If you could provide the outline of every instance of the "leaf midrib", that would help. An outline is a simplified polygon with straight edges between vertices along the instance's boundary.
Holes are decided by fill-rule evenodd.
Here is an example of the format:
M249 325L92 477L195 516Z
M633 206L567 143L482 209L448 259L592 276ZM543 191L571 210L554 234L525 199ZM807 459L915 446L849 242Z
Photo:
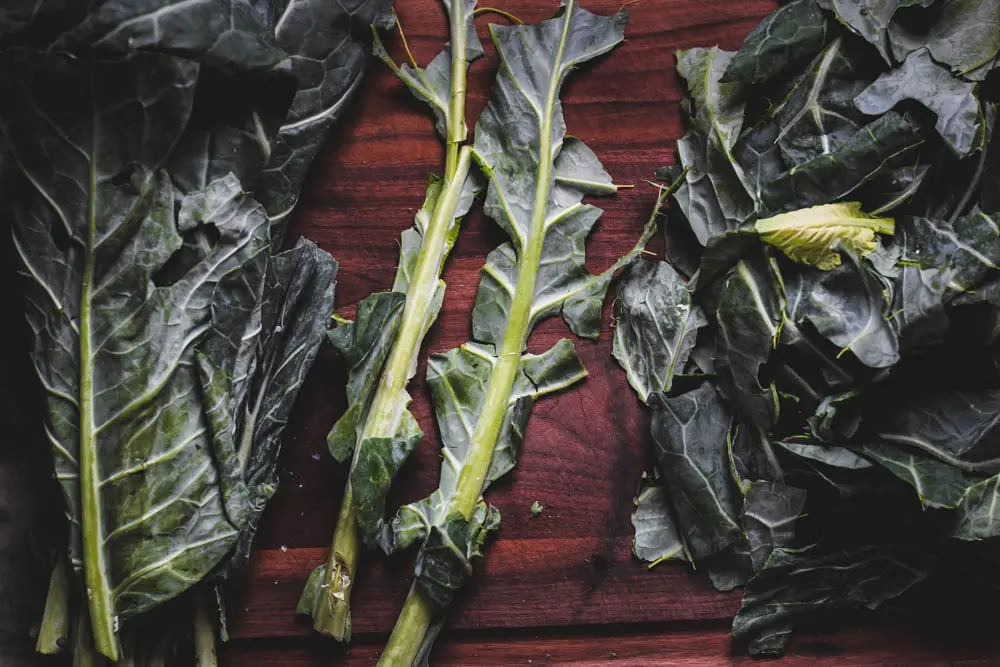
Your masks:
M507 409L531 322L531 310L544 239L550 176L553 168L552 143L552 118L559 88L561 68L576 1L568 0L563 18L563 30L553 60L552 76L543 109L539 119L539 161L530 231L519 261L518 276L498 359L492 373L467 456L456 486L453 509L457 509L467 520L471 517L481 494ZM507 68L512 81L517 78Z
M97 167L99 124L96 100L92 100L91 143L89 159L88 186L89 195L86 243L84 249L84 264L81 278L79 340L80 367L79 402L80 418L79 453L82 537L85 586L95 647L102 654L113 660L117 660L119 651L115 632L115 617L108 569L106 561L100 469L97 453L97 434L94 410L94 379L95 371L93 350L92 301L94 288L95 250L97 239ZM96 86L92 83L91 90L96 90Z

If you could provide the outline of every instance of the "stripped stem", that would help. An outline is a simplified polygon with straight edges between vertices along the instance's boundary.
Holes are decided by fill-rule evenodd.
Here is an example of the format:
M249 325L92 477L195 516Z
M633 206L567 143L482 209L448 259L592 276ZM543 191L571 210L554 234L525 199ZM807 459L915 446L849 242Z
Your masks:
M196 667L217 667L218 663L217 656L215 631L208 608L206 591L198 590L193 597L194 615L194 635L195 663Z
M558 96L560 79L553 76L548 89L538 135L538 167L530 228L525 246L520 254L515 288L497 361L493 368L483 402L483 407L471 437L469 449L458 479L455 494L451 499L448 514L458 512L469 521L480 498L510 399L530 330L532 302L542 255L553 164L552 127L553 112ZM434 616L434 606L415 583L411 588L392 634L378 664L384 667L413 666ZM560 63L570 23L568 15L564 22L564 33L553 62ZM572 2L565 11L572 12Z
M403 314L393 347L375 394L352 461L352 468L357 462L361 443L368 438L393 437L399 428L405 405L400 399L408 381L414 358L419 352L426 329L428 313L436 293L447 248L448 233L471 166L471 149L465 146L459 153L455 168L437 201L425 235L407 294ZM361 538L355 515L352 486L348 481L329 554L325 578L321 586L319 609L314 618L314 629L341 641L348 641L351 635L350 598L361 548Z

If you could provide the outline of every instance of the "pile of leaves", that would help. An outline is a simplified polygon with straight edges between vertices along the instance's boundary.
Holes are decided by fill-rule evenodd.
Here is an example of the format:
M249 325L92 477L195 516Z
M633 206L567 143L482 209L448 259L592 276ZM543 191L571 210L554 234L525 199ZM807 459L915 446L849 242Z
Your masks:
M262 510L274 491L280 437L300 387L327 329L332 306L336 262L307 240L279 253L285 225L313 157L360 82L372 48L372 24L387 26L391 18L386 0L203 0L196 2L120 0L12 1L0 8L0 137L22 181L7 209L23 274L27 316L34 335L33 362L45 402L45 430L68 517L68 547L53 574L37 649L54 654L71 641L76 664L102 664L105 658L131 665L215 664L215 633L225 634L223 585L244 562ZM175 635L159 612L172 604L189 624ZM193 634L194 650L182 649Z
M736 53L702 47L677 53L677 70L686 84L687 135L677 144L680 166L664 170L675 192L666 226L667 262L636 262L620 284L614 350L633 387L650 408L657 473L641 492L635 517L637 556L654 563L669 559L692 561L722 590L746 586L732 636L756 655L781 654L798 617L819 610L877 607L923 581L942 550L954 540L979 541L1000 535L1000 365L1000 136L996 132L1000 3L993 1L794 0L763 20Z

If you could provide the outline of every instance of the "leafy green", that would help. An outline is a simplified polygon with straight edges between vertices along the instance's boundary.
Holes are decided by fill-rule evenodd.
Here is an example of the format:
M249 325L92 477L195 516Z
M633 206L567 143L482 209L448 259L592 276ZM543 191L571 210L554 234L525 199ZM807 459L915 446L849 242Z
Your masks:
M416 578L379 664L388 665L424 664L455 592L471 575L473 558L479 555L486 536L498 527L499 517L481 498L488 485L513 468L533 402L545 394L572 386L586 375L572 342L564 339L542 354L526 354L525 345L534 326L544 318L561 315L574 334L595 338L599 332L601 305L614 273L636 257L656 227L651 223L635 249L605 272L594 276L585 269L585 240L602 211L581 201L586 193L609 194L616 190L594 153L577 139L568 139L558 94L568 74L576 67L611 50L622 41L626 17L623 12L607 18L591 14L570 0L555 18L533 25L490 28L501 62L491 99L478 121L475 134L475 155L489 180L484 210L511 239L488 254L472 314L473 340L449 352L433 355L428 363L428 380L444 447L440 486L426 499L405 506L393 522L393 543L398 549L422 540L417 559Z
M164 603L192 589L202 665L214 662L214 627L205 607L213 586L221 586L245 563L258 521L277 484L276 468L282 430L322 339L332 308L336 264L328 254L306 241L278 254L283 218L294 204L309 163L360 79L370 47L369 24L390 21L386 1L361 2L351 10L311 0L250 5L222 0L179 4L118 0L102 3L14 3L0 12L0 88L6 103L0 111L0 127L25 185L11 204L15 243L25 278L28 317L35 339L32 358L46 401L46 429L69 518L68 553L76 576L61 587L81 592L78 606L53 585L46 615L71 613L78 660L120 657ZM189 633L161 625L157 649L168 653ZM331 26L319 35L312 31L313 20Z
M733 623L733 638L754 655L780 655L800 616L842 608L877 608L923 581L950 540L985 541L1000 534L997 479L1000 474L998 330L1000 315L1000 219L993 197L996 183L995 89L987 75L995 66L994 26L1000 13L994 0L799 0L784 5L755 28L736 54L698 47L678 54L678 72L686 84L687 133L677 144L679 165L657 172L678 184L666 222L667 262L637 262L619 285L614 353L635 391L652 412L651 435L659 473L637 500L635 554L645 561L690 560L720 591L745 586L742 606Z
M964 157L975 151L982 149L985 136L985 122L979 101L974 92L975 85L955 78L933 60L927 48L922 48L910 53L899 68L883 74L855 98L856 106L867 115L881 115L904 99L916 100L935 113L937 117L936 128L939 134L960 157Z
M892 63L888 48L888 32L891 21L902 8L916 6L929 7L935 0L833 0L832 5L837 18L858 35L877 48L887 62Z
M940 0L929 10L934 12L933 18L914 32L899 22L890 25L890 39L895 59L903 61L910 52L926 46L935 60L950 67L954 73L973 80L983 80L990 68L995 66L995 60L1000 50L1000 5L997 0ZM923 6L930 5L924 0Z
M782 250L785 255L791 259L826 270L834 269L841 264L840 248L863 256L875 251L877 247L875 233L893 235L895 227L893 219L872 217L862 212L860 203L850 202L816 206L757 220L754 227L764 240Z
M629 289L622 289L615 304L618 323L614 331L614 354L626 372L629 381L643 402L647 402L653 393L670 391L675 376L684 373L699 330L707 321L701 309L692 303L691 294L678 274L665 262L655 263L639 260L626 269L624 283Z
M794 0L783 6L763 21L749 34L740 50L730 59L722 78L723 83L736 82L751 85L765 83L814 55L822 48L826 41L829 28L826 18L814 0Z
M414 227L402 233L398 268L391 292L375 294L362 301L355 320L332 331L331 340L349 363L348 409L332 428L327 440L331 454L340 462L350 461L350 473L328 558L309 579L297 609L313 617L313 628L342 642L351 640L350 598L359 562L360 542L369 547L390 544L384 519L386 500L393 479L424 435L407 406L411 399L405 388L413 374L424 336L435 321L444 297L443 266L458 234L460 223L481 187L471 168L471 149L459 147L466 140L465 109L466 76L469 63L483 54L473 23L475 0L444 2L450 18L452 40L425 69L408 65L396 66L378 40L375 45L376 54L392 68L418 99L427 102L437 119L437 129L448 145L443 178L431 176L424 203L416 215Z

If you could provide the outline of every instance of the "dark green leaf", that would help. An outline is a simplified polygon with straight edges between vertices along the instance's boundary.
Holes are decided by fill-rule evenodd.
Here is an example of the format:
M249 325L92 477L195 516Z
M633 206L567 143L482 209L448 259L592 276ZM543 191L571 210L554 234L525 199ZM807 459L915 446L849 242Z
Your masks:
M845 261L839 268L829 271L806 269L785 278L788 320L796 324L809 323L820 334L844 352L850 351L864 364L873 368L886 368L899 361L899 340L888 319L888 304L879 281L868 267L851 255L844 253Z
M901 62L911 52L926 45L935 60L950 67L954 73L971 78L981 78L985 73L983 66L993 61L1000 49L1000 0L943 0L933 9L935 16L926 34L913 34L897 22L890 27L890 39L894 56Z
M797 165L774 180L762 193L763 204L771 212L789 211L814 205L844 200L859 187L877 176L884 167L895 159L919 146L922 142L916 126L899 114L890 112L860 129L837 149Z
M892 63L887 40L889 26L896 13L902 8L914 6L929 7L935 0L831 0L838 19L858 35L877 48L887 63Z
M954 538L965 540L980 540L994 538L1000 535L1000 517L997 512L1000 507L1000 474L979 482L969 487L957 511L958 523L954 530Z
M642 491L636 501L636 509L632 516L632 522L635 532L634 554L639 559L653 566L667 560L691 560L686 547L678 532L678 528L669 503L667 491L660 484L652 483Z
M69 551L77 568L87 558L91 614L99 651L116 655L115 618L127 619L177 595L211 572L236 542L240 518L228 514L221 482L231 476L232 452L211 453L223 440L213 439L206 406L190 400L201 387L195 348L212 326L213 293L223 277L269 247L267 217L232 176L212 182L206 189L177 200L168 174L162 169L184 128L195 90L197 65L168 58L138 56L119 64L93 64L56 55L34 54L0 68L0 89L5 100L19 100L0 109L0 124L31 187L20 198L15 216L16 244L28 280L29 321L35 334L34 365L46 393L48 434L73 525ZM210 224L219 237L206 243L205 260L171 270L170 264L188 239L204 233Z
M778 341L782 322L782 307L778 283L763 257L750 260L741 260L727 279L716 312L718 335L716 343L716 368L722 393L738 410L741 416L757 425L768 426L777 419L777 402L773 386L762 386L760 377L762 369Z
M959 469L939 460L886 444L867 445L861 449L862 453L900 479L913 487L922 505L926 507L952 509L958 506L973 480L969 478Z
M653 415L651 428L656 449L659 469L676 511L680 536L696 560L719 552L743 538L743 532L739 522L740 500L730 469L727 441L730 417L713 385L705 380L696 389L672 398L654 394L651 403Z
M939 134L959 157L964 157L975 151L982 149L985 138L985 122L979 102L974 92L974 84L958 80L933 60L928 50L924 48L910 53L900 67L882 75L856 97L855 102L858 109L868 115L882 115L904 100L915 100L937 115L936 128Z
M329 332L330 340L345 358L350 369L347 386L348 410L335 424L328 435L327 441L331 455L339 461L345 461L354 450L361 435L368 409L392 345L405 302L405 295L395 292L373 294L363 300L358 307L356 321L341 325Z
M746 38L740 49L729 62L722 78L722 82L738 82L749 85L759 85L787 72L819 52L825 43L829 29L824 15L814 0L793 0L778 9L762 21Z
M815 58L806 72L796 83L776 114L776 121L781 130L775 139L788 166L797 166L819 157L837 152L850 142L864 122L864 116L855 108L854 100L870 80L866 65L870 53L848 38L839 37L833 41Z
M749 544L749 554L755 573L764 568L776 549L783 549L790 546L795 537L795 523L802 515L806 500L806 492L777 482L753 481L744 489L744 504L742 520Z
M707 321L701 309L692 303L690 291L677 273L665 263L637 261L627 270L621 279L616 306L617 323L614 334L614 352L630 383L645 403L651 394L670 391L674 376L683 372L695 343L698 331Z

